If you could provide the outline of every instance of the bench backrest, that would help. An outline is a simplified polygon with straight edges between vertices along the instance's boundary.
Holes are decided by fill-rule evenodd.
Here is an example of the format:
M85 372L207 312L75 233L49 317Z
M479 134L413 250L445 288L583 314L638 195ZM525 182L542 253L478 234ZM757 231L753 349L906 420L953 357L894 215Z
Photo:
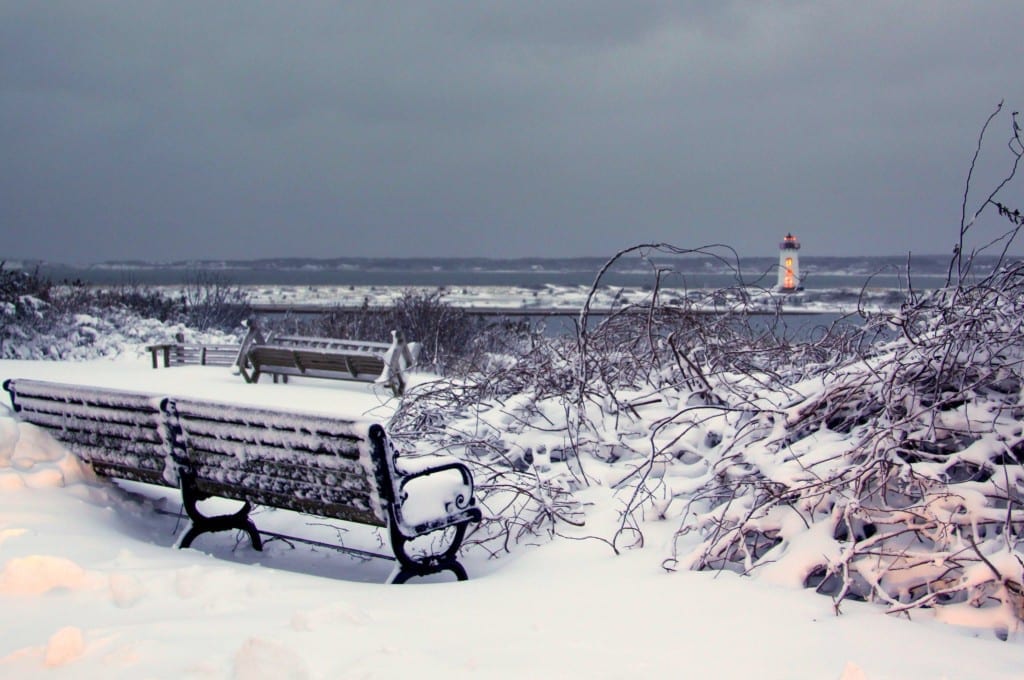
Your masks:
M170 449L166 442L164 420L160 408L161 398L150 395L65 384L18 379L5 381L3 387L10 393L12 405L21 419L44 429L57 439L65 443L81 459L91 465L97 474L129 480L177 487L177 474L166 466Z
M342 420L300 413L275 411L178 398L166 399L163 406L170 422L177 425L171 432L175 462L191 470L199 491L212 495L379 526L387 525L386 505L378 490L387 488L388 472L383 450L375 446L370 436L371 428L380 426L358 421Z
M205 494L379 526L388 524L387 503L391 501L393 467L382 427L371 423L180 398L173 398L66 384L18 379L3 384L20 419L43 428L103 476L174 487L180 485L179 472L184 468L193 476L197 490Z
M279 335L272 335L266 339L266 344L293 347L311 348L344 351L359 351L383 354L390 348L392 343L340 339L334 338Z
M380 354L358 351L340 351L270 345L255 345L248 352L249 363L263 372L281 372L278 368L296 375L307 375L311 377L338 377L338 374L346 374L353 379L371 381L378 379L385 368L384 358Z

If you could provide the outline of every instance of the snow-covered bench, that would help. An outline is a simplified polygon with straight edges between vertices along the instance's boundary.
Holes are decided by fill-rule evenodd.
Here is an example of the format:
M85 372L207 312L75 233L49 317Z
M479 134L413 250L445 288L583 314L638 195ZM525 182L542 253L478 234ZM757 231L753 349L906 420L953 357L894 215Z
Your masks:
M415 356L400 331L392 331L393 343L386 343L314 337L284 336L272 336L265 341L257 330L252 330L241 346L239 366L240 371L246 382L255 383L263 373L273 375L275 383L280 375L286 382L288 376L297 376L374 382L387 385L395 396L402 396L406 383L404 373L415 363Z
M187 344L183 342L174 342L149 345L145 348L151 353L152 366L155 370L162 364L165 368L178 365L231 366L237 361L240 345L224 344Z
M394 580L399 583L411 576L450 570L462 581L467 575L455 558L469 523L480 520L481 512L475 505L471 472L460 462L405 459L396 453L380 424L310 414L23 379L3 382L18 418L48 431L101 476L178 488L191 524L179 540L179 547L187 547L202 533L235 530L247 532L255 549L263 549L260 535L250 516L252 503L387 528L393 552L402 568ZM195 503L211 496L246 502L234 515L203 516ZM439 547L431 538L416 539L432 534L441 539ZM424 555L422 543L432 544Z

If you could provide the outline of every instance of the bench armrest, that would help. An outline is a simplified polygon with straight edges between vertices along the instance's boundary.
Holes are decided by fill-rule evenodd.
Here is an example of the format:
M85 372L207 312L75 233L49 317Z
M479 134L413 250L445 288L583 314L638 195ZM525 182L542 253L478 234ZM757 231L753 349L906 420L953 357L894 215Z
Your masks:
M431 530L470 520L478 522L482 514L475 506L473 482L471 472L465 464L455 461L416 471L399 478L396 491L396 516L408 536L420 535ZM419 489L409 489L410 485L424 487Z

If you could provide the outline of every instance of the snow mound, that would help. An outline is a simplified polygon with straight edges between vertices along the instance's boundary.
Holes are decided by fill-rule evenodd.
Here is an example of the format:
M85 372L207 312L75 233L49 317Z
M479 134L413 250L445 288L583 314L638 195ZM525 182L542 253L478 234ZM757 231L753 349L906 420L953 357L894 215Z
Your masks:
M41 489L63 487L81 483L89 475L83 465L58 442L46 433L32 425L18 422L12 418L0 416L0 489L11 490L24 487Z
M83 633L78 627L69 626L60 629L52 635L46 646L44 658L44 665L50 668L67 665L85 653L86 649Z
M45 555L32 555L30 556L10 559L0 570L0 594L20 596L39 596L55 591L85 591L101 589L104 585L104 577L90 573L77 564L65 558Z
M234 655L232 677L236 680L304 680L310 677L310 673L302 657L295 651L276 641L253 637L246 640Z

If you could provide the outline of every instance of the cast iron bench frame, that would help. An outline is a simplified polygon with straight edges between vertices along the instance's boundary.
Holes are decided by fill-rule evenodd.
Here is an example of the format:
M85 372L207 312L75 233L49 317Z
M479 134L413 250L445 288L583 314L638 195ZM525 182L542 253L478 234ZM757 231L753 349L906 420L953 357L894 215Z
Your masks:
M201 534L235 529L247 533L254 549L262 550L262 540L250 514L255 504L387 528L393 553L401 568L391 582L448 570L464 581L468 575L455 558L470 522L479 522L482 514L474 501L472 475L464 464L450 460L437 465L415 458L399 466L399 458L381 424L318 415L25 379L7 380L2 384L19 419L42 428L64 444L99 476L180 489L190 524L177 545L186 549ZM430 517L412 516L405 512L411 482L439 473L459 478ZM231 515L205 516L196 503L212 496L244 501L243 507ZM423 555L410 552L408 542L444 530L448 539L439 550Z

